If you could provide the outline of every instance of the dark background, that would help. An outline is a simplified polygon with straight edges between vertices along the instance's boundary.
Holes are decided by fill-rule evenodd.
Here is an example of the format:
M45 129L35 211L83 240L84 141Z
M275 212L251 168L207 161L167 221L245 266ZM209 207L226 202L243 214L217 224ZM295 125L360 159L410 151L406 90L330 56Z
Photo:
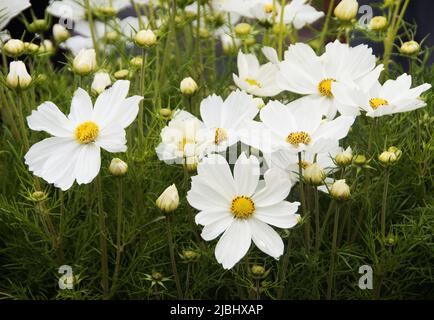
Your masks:
M434 0L411 0L404 19L408 22L417 24L417 33L415 39L417 41L421 41L424 37L428 36L424 43L428 46L434 46L434 23L433 19L434 5ZM6 27L14 38L19 38L23 35L24 28L23 24L16 18ZM42 18L44 15L44 11L50 0L31 0L32 8L36 14L36 16ZM316 0L315 2L320 4L316 7L326 12L329 4L329 0ZM358 0L360 6L362 5L375 3L380 4L384 1L381 0ZM383 45L370 43L377 55L381 54L382 46ZM31 18L30 9L24 12L30 21ZM364 39L355 39L354 43L365 42ZM28 34L25 38L28 41L32 39L32 35ZM374 8L374 15L378 14L381 12ZM434 62L434 57L431 55L430 63ZM321 8L321 2L322 4L323 8ZM410 39L404 39L405 41Z

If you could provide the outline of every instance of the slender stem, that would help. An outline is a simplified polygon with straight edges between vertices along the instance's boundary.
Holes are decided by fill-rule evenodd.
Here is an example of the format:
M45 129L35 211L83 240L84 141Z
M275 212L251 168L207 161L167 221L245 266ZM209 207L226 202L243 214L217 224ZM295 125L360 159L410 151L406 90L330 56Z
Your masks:
M185 286L184 299L187 299L188 297L189 286L190 280L191 267L191 263L188 263L187 266L186 281Z
M318 49L319 51L323 47L324 41L328 31L329 25L331 19L331 15L334 7L334 0L331 0L329 4L329 5L325 21L320 38Z
M278 292L277 297L278 299L282 299L283 297L284 290L286 281L286 273L288 268L289 260L291 245L291 239L290 235L288 235L286 252L285 253L283 258L279 276L280 282L280 286L281 286Z
M99 175L96 180L96 187L98 203L98 215L99 219L100 239L101 261L102 284L103 296L104 301L109 298L109 285L108 262L108 253L107 244L106 231L105 216L103 206L103 199L101 179Z
M315 207L315 249L318 253L320 246L320 226L319 207L319 192L317 187L315 187L314 195Z
M302 164L302 155L300 151L298 154L299 180L300 199L302 210L302 215L305 219L304 224L304 236L305 244L308 250L310 249L310 224L308 220L309 220L309 213L306 209L306 205L305 194L303 176L302 169L303 171Z
M256 282L255 285L256 300L260 300L260 281L259 279L255 279Z
M96 55L96 60L98 65L99 59L99 50L96 35L94 22L89 0L85 0L85 6L87 14L87 18L88 18L90 32L93 45Z
M201 13L201 3L199 0L197 3L197 15L196 20L197 18L196 29L196 64L197 62L196 70L198 73L198 77L196 78L200 78L200 75L202 71L202 69L201 62L202 64L201 49L200 31L201 23L200 19Z
M330 300L332 296L333 281L334 275L335 262L337 246L338 222L339 224L339 206L337 203L336 207L334 221L334 225L332 243L332 250L331 254L330 267L328 277L328 279L327 300Z
M381 220L381 229L382 241L383 243L386 237L386 220L387 206L388 188L389 186L390 168L388 167L385 168L384 182L383 195L382 199Z
M143 125L144 119L144 107L145 103L144 100L142 100L139 111L138 120L138 131L139 145L143 147L144 137L144 129ZM144 97L145 91L145 78L146 74L145 73L147 61L147 56L145 48L143 48L142 51L142 62L140 80L140 95Z
M280 16L279 27L279 33L278 50L278 54L279 60L282 60L283 54L283 50L284 34L285 34L284 30L283 30L285 26L284 23L284 13L286 0L281 0Z
M181 287L179 275L178 275L176 263L174 251L174 245L172 232L170 218L171 220L171 218L170 214L166 214L167 230L169 249L173 275L174 275L175 282L178 295L178 299L182 299L183 297L182 289Z
M118 181L117 214L117 220L116 243L116 249L115 268L112 283L111 291L111 295L113 295L116 289L117 283L119 276L120 269L121 255L123 250L123 246L121 242L122 240L122 232L123 232L122 228L123 206L123 179L119 177Z

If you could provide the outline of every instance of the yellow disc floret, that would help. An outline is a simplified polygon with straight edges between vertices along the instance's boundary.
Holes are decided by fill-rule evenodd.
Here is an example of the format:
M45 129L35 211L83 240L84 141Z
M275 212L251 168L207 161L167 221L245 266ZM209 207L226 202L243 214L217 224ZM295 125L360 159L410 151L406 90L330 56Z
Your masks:
M240 219L244 219L248 218L252 216L255 210L255 206L254 203L250 197L244 196L236 196L232 201L231 208L230 208L232 213L235 217L236 218Z
M85 144L90 143L96 140L99 134L99 127L95 122L91 121L86 121L77 126L75 130L75 139L80 143Z
M290 133L286 139L286 141L294 146L298 147L299 144L302 143L306 145L308 145L311 141L312 140L310 136L307 132L301 131L297 132L294 132Z
M321 81L318 86L318 90L321 95L329 98L333 97L332 91L331 90L332 82L336 82L336 80L331 78L329 78Z
M216 128L214 141L216 145L220 144L220 143L228 138L227 132L222 128Z
M255 87L261 88L261 85L257 80L249 78L246 78L245 81L246 82L250 85L253 86L257 86Z
M369 102L371 107L375 110L379 107L382 106L386 106L388 105L388 101L384 99L380 98L371 98Z

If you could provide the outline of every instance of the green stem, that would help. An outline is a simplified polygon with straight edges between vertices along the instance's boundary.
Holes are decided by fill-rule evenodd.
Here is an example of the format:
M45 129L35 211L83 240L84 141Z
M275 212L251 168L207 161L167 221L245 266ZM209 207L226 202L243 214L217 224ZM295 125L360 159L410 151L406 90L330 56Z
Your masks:
M143 125L144 119L144 111L145 103L143 99L140 105L140 106L138 118L138 132L139 144L142 148L143 145L144 139L144 129ZM142 62L140 80L140 95L143 96L145 95L145 73L147 61L147 56L145 48L143 48L142 51Z
M174 245L172 232L171 225L171 221L170 223L171 218L170 214L166 214L167 230L169 249L173 275L174 275L175 282L178 296L178 300L183 298L182 287L181 289L180 279L178 273L177 268L174 251Z
M382 242L383 244L386 238L386 220L387 206L387 202L389 183L390 173L390 169L391 168L387 167L385 168L384 183L383 194L382 199L381 220L381 228Z
M334 272L336 255L337 247L338 221L339 223L339 205L336 205L335 215L334 220L334 225L332 243L330 266L328 277L327 299L327 300L331 300L332 294L333 284Z
M116 242L116 249L115 268L112 283L111 291L111 295L113 295L116 289L119 276L120 269L121 255L123 251L122 238L122 232L123 234L122 226L123 220L122 222L123 212L123 182L121 177L118 180L117 215L117 219Z
M307 209L306 211L306 203L304 185L302 167L302 156L301 152L298 152L298 159L299 177L299 181L300 199L302 210L302 215L304 219L305 217L304 226L304 236L305 244L308 250L310 250L310 232L309 213Z
M281 0L280 16L279 27L279 33L278 50L278 54L279 60L282 60L283 56L283 51L284 33L285 35L284 28L284 13L286 0Z
M329 5L325 21L322 32L320 36L319 47L318 45L318 50L319 52L322 48L324 44L325 38L327 34L331 17L333 11L334 5L334 0L331 0L329 4Z
M318 253L320 246L320 226L319 207L319 192L317 187L313 187L315 188L314 194L315 208L315 249Z
M90 4L89 0L85 0L85 6L87 14L91 36L92 41L93 45L95 51L97 64L98 64L99 60L99 50L97 41L96 36L95 27L93 17L91 10Z
M96 180L96 187L98 206L98 215L99 219L100 239L101 261L102 284L103 296L104 301L109 298L109 284L108 261L108 253L107 244L106 231L105 217L103 205L103 198L102 189L101 178L99 175Z

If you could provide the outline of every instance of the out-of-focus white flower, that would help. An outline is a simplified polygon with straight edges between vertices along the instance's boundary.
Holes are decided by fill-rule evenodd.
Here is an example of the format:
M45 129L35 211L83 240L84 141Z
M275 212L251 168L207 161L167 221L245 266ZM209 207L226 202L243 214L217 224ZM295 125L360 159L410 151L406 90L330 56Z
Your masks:
M3 29L10 21L13 18L19 14L23 11L31 6L30 0L0 0L0 30L4 30Z
M37 143L32 146L25 156L25 162L33 173L63 190L69 189L76 180L78 184L86 184L91 182L99 172L101 163L100 152L101 148L113 153L127 151L125 129L133 122L137 115L142 97L136 96L126 98L129 90L130 81L121 80L114 83L113 87L100 94L93 108L91 99L87 92L80 88L75 93L72 100L70 114L66 116L51 102L46 102L39 106L27 119L28 124L31 129L37 131L45 131L53 136Z
M107 72L97 72L94 76L93 82L92 83L91 88L95 93L100 94L109 86L112 84L110 76Z
M299 202L289 202L285 200L291 188L291 184L276 171L270 168L264 175L264 180L259 181L259 160L253 156L247 157L243 152L235 163L233 175L225 158L216 154L210 155L202 160L197 167L198 175L193 177L191 188L187 195L188 204L201 211L195 217L196 223L204 226L201 235L206 241L211 241L223 233L217 244L215 251L216 260L226 269L230 269L243 258L250 246L252 240L261 251L277 259L283 254L284 244L278 233L270 225L280 228L293 228L298 222L299 215L297 213Z
M239 51L237 60L238 68L238 75L233 74L233 78L236 85L241 89L256 96L268 97L274 96L281 92L281 89L277 86L276 77L278 70L278 66L270 62L263 65L260 65L257 57L253 54L245 54Z
M27 71L25 64L21 61L12 61L10 64L9 72L6 78L6 81L9 87L16 89L16 88L21 89L25 89L30 85L32 81L32 77L30 75Z
M237 143L240 139L240 133L246 129L246 123L254 119L259 111L257 104L253 97L240 90L238 90L231 93L224 102L220 96L212 95L204 99L200 105L200 113L204 126L200 133L203 141L206 143L207 152L221 152L225 150L229 147Z

